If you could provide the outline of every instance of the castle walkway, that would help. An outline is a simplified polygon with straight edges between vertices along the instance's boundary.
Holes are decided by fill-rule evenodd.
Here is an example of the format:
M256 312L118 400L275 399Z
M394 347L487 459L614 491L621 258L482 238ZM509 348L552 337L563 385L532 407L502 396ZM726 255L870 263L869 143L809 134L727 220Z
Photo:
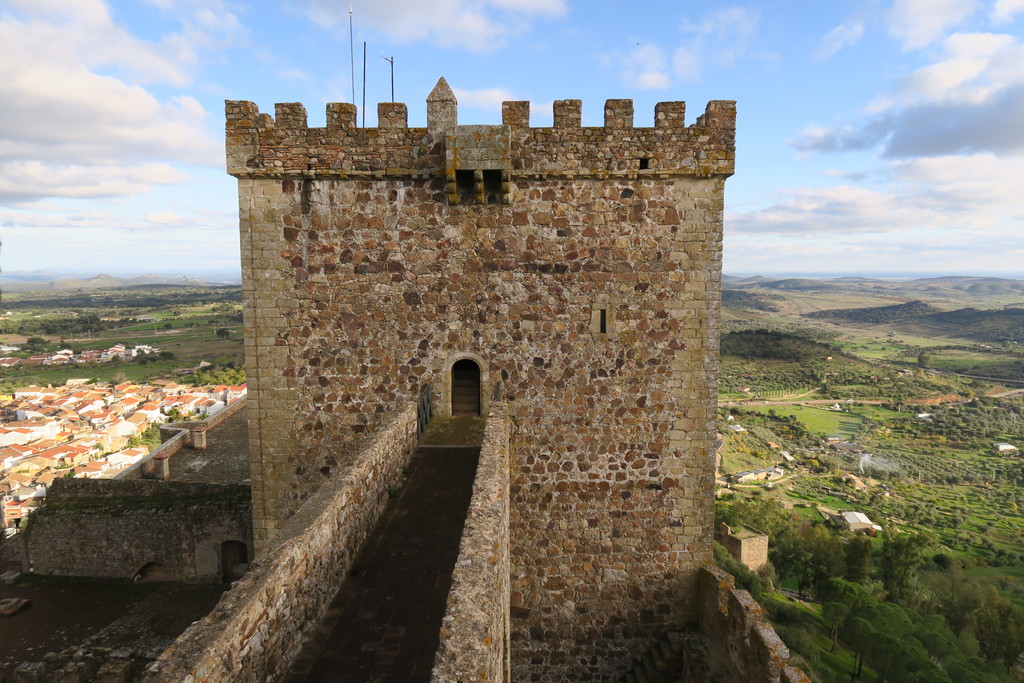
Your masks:
M422 438L405 479L354 562L348 577L328 608L324 618L283 680L289 683L333 681L360 682L409 682L430 680L439 633L475 477L485 421L479 418L435 418Z

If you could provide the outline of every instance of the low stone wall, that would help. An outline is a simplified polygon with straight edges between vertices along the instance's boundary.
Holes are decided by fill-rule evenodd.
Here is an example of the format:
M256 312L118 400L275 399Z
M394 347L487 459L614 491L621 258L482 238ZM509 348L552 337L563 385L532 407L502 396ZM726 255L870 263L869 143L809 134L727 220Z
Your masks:
M509 526L509 487L510 483L509 422L506 406L495 406L488 418L470 505L454 570L431 681L438 683L456 683L464 681L500 682L509 680L508 647L510 587Z
M698 618L706 648L684 663L683 681L708 680L708 669L712 674L728 672L729 679L754 683L810 683L810 679L799 669L788 665L789 650L764 616L763 610L747 591L735 588L735 580L729 573L715 566L706 566L701 569L698 576Z
M204 432L214 428L244 408L247 403L247 397L243 397L231 403L221 411L206 420L166 423L160 426L162 442L160 447L117 475L115 479L166 478L167 470L161 463L185 447L193 445L196 432Z
M279 679L289 667L309 633L318 625L328 604L338 590L366 536L373 530L388 500L388 488L397 485L415 449L417 436L416 407L411 403L359 446L333 477L305 502L246 576L232 586L209 616L189 628L149 669L144 681L167 681L253 683Z
M250 554L252 549L251 494L248 486L136 480L57 479L49 490L45 503L33 516L23 535L22 571L45 575L130 579L150 576L183 581L219 581L229 569L222 566L224 542L243 543Z

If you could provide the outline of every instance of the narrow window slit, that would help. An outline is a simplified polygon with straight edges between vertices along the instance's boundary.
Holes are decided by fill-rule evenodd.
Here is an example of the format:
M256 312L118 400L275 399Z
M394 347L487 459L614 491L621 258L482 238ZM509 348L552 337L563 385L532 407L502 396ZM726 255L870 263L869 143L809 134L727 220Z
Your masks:
M599 330L601 334L607 334L607 310L602 308L603 309L599 309Z

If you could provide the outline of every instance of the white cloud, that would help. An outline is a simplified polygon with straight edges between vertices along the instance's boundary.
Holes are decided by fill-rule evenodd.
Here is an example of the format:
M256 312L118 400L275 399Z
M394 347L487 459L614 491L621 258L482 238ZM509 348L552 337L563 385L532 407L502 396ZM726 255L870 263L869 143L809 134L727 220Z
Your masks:
M167 212L146 213L143 217L146 222L157 225L166 226L180 225L186 220L178 214Z
M674 75L685 81L697 81L708 66L731 66L741 57L749 53L760 17L757 11L739 7L731 7L710 12L697 22L685 21L680 29L691 36L687 42L676 49L673 58Z
M452 88L461 110L463 106L490 111L501 111L503 101L517 100L509 90L496 87L473 90L468 90L457 88Z
M232 15L195 4L179 3L168 9L181 15L182 32L169 34L156 41L142 40L115 23L106 5L98 0L77 0L73 2L13 0L10 12L0 14L0 101L4 102L4 115L0 119L0 158L3 162L0 184L0 201L15 205L48 197L101 197L138 194L154 184L182 182L189 176L170 167L174 163L214 165L222 163L222 144L204 129L206 111L193 97L183 96L160 99L142 85L152 83L181 86L191 82L190 70L205 49L238 26Z
M433 0L427 3L420 0L352 0L353 18L357 25L363 26L401 42L427 41L443 47L460 47L473 52L488 53L505 45L510 38L525 31L533 17L551 18L564 14L567 8L565 0ZM348 22L347 9L334 0L305 0L303 6L308 16L321 25L334 27Z
M961 232L997 236L1020 232L1019 178L1024 177L1024 158L999 158L988 153L966 156L949 156L889 162L875 176L882 181L872 186L847 184L812 188L794 188L783 190L774 205L749 211L729 212L728 226L731 232L806 235L821 238L831 235L860 233L889 234L916 230Z
M189 176L166 164L147 164L135 166L93 166L60 164L49 164L38 161L0 161L0 205L17 206L28 204L49 197L82 198L100 198L136 195L147 191L154 185L181 183L189 180Z
M975 34L953 34L942 43L944 54L939 61L921 68L900 80L894 89L878 98L867 109L867 117L858 123L826 127L810 126L793 146L805 151L836 151L879 148L888 157L927 156L985 151L1006 155L1024 152L1024 81L1024 44L1015 35Z
M859 21L849 23L843 23L822 37L820 46L815 55L816 59L823 60L830 58L844 48L856 44L862 36L864 31L864 24Z
M996 0L995 4L992 10L992 20L997 23L1007 22L1011 20L1018 14L1024 12L1024 0Z
M976 12L980 6L979 0L896 0L888 15L889 32L900 41L905 50L921 48L943 37L947 31Z
M671 79L668 70L668 59L663 49L655 45L649 44L639 44L626 55L621 58L625 81L628 85L642 89L660 89L669 88Z

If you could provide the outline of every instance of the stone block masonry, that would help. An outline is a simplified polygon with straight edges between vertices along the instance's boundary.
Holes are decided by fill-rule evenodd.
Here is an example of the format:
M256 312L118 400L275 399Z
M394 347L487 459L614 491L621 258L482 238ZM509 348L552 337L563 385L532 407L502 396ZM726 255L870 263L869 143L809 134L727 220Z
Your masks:
M509 423L506 405L497 405L488 417L470 504L440 633L440 642L431 679L433 683L458 683L462 681L482 681L497 682L509 680L510 535L509 522L509 484L510 476Z
M222 547L225 542L241 543L248 549L252 549L250 491L248 486L134 480L57 479L48 492L46 500L23 535L23 571L33 574L101 578L144 579L150 573L178 581L220 581L227 570L223 565Z
M810 683L810 679L799 669L789 664L790 652L765 617L762 609L747 591L736 589L734 577L712 564L700 570L698 582L699 623L706 646L701 658L695 659L692 652L685 658L683 680L687 683L702 683L708 680L724 680L723 676L752 683Z
M322 619L323 613L340 586L368 533L374 528L388 500L388 488L397 485L415 449L417 429L415 404L408 404L386 418L377 433L354 445L352 452L327 486L323 486L290 520L272 546L266 550L247 575L233 585L211 614L188 629L151 667L144 680L156 682L209 683L254 683L280 679L299 651L304 640Z
M529 103L505 102L501 125L459 126L455 98L443 78L427 100L427 128L407 128L404 105L381 105L380 128L358 128L353 105L329 104L325 128L308 128L302 104L278 104L274 120L248 102L227 102L227 171L238 178L253 472L254 524L257 548L266 548L301 503L344 468L351 441L381 428L384 418L431 386L439 414L452 411L454 375L460 371L459 392L471 391L484 414L494 400L507 400L511 430L510 551L511 668L513 680L613 680L663 632L694 620L697 569L711 560L713 457L724 179L734 171L735 103L713 102L687 127L683 102L660 103L651 128L635 128L630 100L608 100L603 127L580 127L579 100L556 101L553 127L529 127Z

